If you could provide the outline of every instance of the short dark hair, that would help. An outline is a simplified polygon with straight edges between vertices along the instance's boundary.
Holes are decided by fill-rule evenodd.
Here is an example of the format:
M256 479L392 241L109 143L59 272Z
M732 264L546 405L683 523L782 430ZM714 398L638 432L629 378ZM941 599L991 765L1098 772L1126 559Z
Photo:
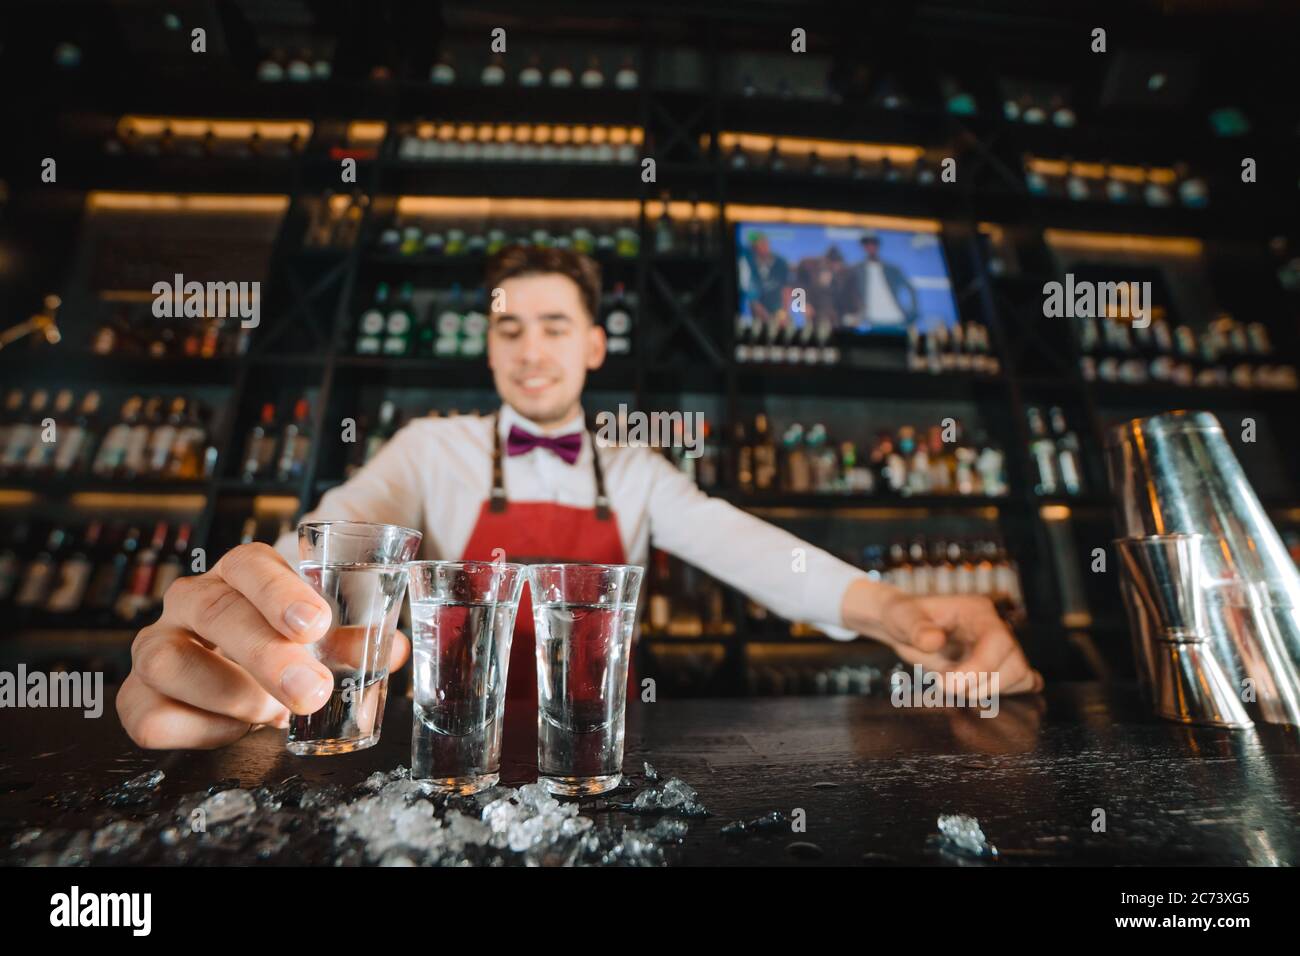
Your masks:
M591 257L567 249L529 245L508 245L492 255L486 264L485 283L489 293L508 279L533 275L559 274L568 278L577 285L584 305L592 321L598 319L602 284L600 267Z

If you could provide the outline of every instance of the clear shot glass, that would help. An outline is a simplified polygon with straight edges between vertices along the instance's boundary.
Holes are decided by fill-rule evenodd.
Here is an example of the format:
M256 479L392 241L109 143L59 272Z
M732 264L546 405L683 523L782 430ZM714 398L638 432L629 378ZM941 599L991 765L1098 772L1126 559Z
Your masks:
M325 705L311 715L291 715L287 744L288 751L301 755L323 755L345 753L372 747L380 738L387 689L392 643L407 583L406 563L416 556L422 536L418 531L391 525L341 521L303 523L298 527L299 573L330 605L332 618L329 632L308 648L334 675L334 688Z
M465 794L474 793L495 785L499 780L502 732L511 643L525 573L522 565L479 561L421 561L408 564L411 610L414 674L411 776L429 791Z
M630 650L643 568L625 565L553 564L532 566L528 569L535 626L538 685L538 778L552 793L573 796L602 793L619 786L624 749L626 694Z

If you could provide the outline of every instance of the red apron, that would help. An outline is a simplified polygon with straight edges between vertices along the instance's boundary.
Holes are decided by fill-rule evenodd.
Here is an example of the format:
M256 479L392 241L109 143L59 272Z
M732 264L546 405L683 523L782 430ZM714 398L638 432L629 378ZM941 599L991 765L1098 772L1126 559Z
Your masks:
M481 505L479 517L465 547L462 560L503 561L526 564L573 562L612 564L627 563L616 519L606 497L602 470L593 438L592 447L596 494L595 507L588 509L546 502L507 502L504 488L499 418L493 415L493 480L491 496ZM522 593L514 632L507 683L507 698L536 710L537 692L534 628L529 588ZM632 669L629 665L629 690L635 685Z

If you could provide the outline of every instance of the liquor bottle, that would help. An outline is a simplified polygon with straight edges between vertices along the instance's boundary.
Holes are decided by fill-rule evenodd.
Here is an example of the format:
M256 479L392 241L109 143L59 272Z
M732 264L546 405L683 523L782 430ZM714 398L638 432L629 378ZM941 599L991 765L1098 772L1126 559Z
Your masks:
M759 492L768 492L775 488L778 477L778 460L777 449L769 429L767 416L760 412L755 419L755 436L752 448L753 476L754 489Z
M148 453L150 438L156 428L161 425L162 405L161 399L153 396L145 402L141 413L130 425L120 464L114 474L115 479L129 480L148 474Z
M631 58L624 59L614 77L614 85L620 90L631 90L636 89L639 83L639 74Z
M160 521L155 526L154 533L147 547L137 553L131 565L124 584L114 604L114 613L120 621L132 621L149 608L154 579L160 554L166 540L168 527L166 522Z
M1001 450L992 446L985 435L978 432L975 436L975 443L979 450L973 466L979 479L980 493L992 497L1000 497L1008 494L1005 473L1005 456Z
M930 559L932 592L937 595L951 595L956 593L956 578L959 559L959 549L957 543L937 540L930 546ZM957 549L957 553L953 554L951 549Z
M653 634L666 634L672 614L672 587L671 568L668 553L654 548L651 561L653 572L650 590L650 597L647 603L647 631Z
M79 546L74 546L70 555L61 563L55 576L55 582L46 601L46 610L52 613L72 613L80 608L88 587L94 567L94 561L103 531L103 522L94 519L89 525Z
M719 480L719 469L718 465L719 453L716 443L712 439L712 427L707 420L703 420L699 440L701 444L700 455L696 461L696 481L698 486L706 491L717 487Z
M202 413L197 400L186 401L183 420L177 429L168 457L166 472L168 478L190 480L205 477L210 473L210 466L207 460L207 432L202 420Z
M706 235L706 228L700 214L698 195L692 194L690 198L691 204L691 212L687 227L687 247L690 255L697 258L705 255L707 246Z
M37 389L32 395L26 414L18 417L8 430L6 445L0 459L0 475L9 476L22 473L28 456L31 452L34 445L40 443L42 425L48 400L48 393L43 389Z
M495 54L485 66L481 73L480 80L483 86L500 86L505 82L506 72L501 54Z
M599 59L594 56L590 56L587 65L580 77L580 85L585 89L599 89L605 85L605 77L600 67Z
M111 608L116 600L139 541L140 529L134 526L129 528L115 527L113 533L105 536L105 545L101 552L102 558L97 565L86 592L84 605L88 610L103 611Z
M1026 409L1030 434L1030 454L1034 464L1035 493L1041 496L1056 495L1061 485L1056 448L1048 433L1041 409L1036 406L1030 406Z
M3 409L0 413L0 460L3 460L13 428L22 420L22 413L24 393L19 389L12 389L7 393Z
M380 282L376 287L374 299L372 305L364 311L358 320L357 335L355 342L355 353L359 355L376 355L381 351L386 323L389 292L388 284Z
M633 349L631 337L633 322L632 308L624 286L621 282L614 285L611 304L605 316L604 324L607 337L607 347L610 355L629 355Z
M181 574L189 557L189 542L192 531L191 526L187 523L181 525L177 530L170 553L159 563L155 574L150 596L152 606L161 605L167 590Z
M982 493L983 485L977 466L978 453L975 449L964 445L959 445L954 451L956 463L954 479L954 486L957 494L965 496L977 495Z
M931 470L929 456L929 447L924 434L918 436L910 425L899 429L899 450L906 463L907 479L904 491L910 495L923 495L933 492Z
M150 436L146 456L146 474L155 477L161 477L167 473L177 435L184 422L185 399L178 397L172 400L166 419L155 428Z
M70 420L74 400L73 393L65 388L57 393L47 418L41 419L36 425L35 439L30 445L20 469L31 477L48 477L53 470L55 457L61 441L68 437L72 424Z
M795 422L787 429L782 438L782 446L780 460L781 471L780 486L786 492L797 494L806 494L812 490L812 474L808 456L803 447L804 439L802 426Z
M733 429L732 444L734 451L734 466L733 483L738 490L748 493L754 491L753 460L753 450L747 439L743 422L736 422Z
M408 282L403 284L399 289L397 301L386 316L384 330L385 336L382 347L383 355L397 357L406 355L409 349L413 320L413 286Z
M574 77L572 69L566 64L560 63L552 68L548 75L548 82L551 87L558 88L568 88L573 85Z
M885 574L887 582L907 593L914 593L912 573L913 569L908 559L907 550L901 542L892 542L889 548L889 557L888 566Z
M295 403L293 419L285 428L276 470L276 479L281 482L300 481L305 473L311 446L311 440L309 416L310 410L308 401L304 397Z
M275 404L265 402L258 421L249 432L246 440L241 475L242 480L248 482L267 477L276 459L277 437L275 425Z
M383 446L396 431L396 404L390 400L385 400L380 407L377 426L367 436L364 445L364 453L362 464L370 462Z
M0 553L0 606L6 605L13 598L21 577L22 563L30 532L30 524L23 520L10 529L6 546Z
M670 198L669 193L664 192L661 199L662 209L655 226L654 246L656 254L668 254L674 250L675 242L675 234L674 225L669 212Z
M83 399L79 413L62 434L53 464L53 473L59 477L81 473L88 467L93 453L99 406L101 401L99 391L90 391Z
M132 426L138 418L143 400L138 396L132 396L125 401L121 407L119 420L108 430L94 458L91 470L96 477L111 478L117 473L123 462Z
M882 485L894 494L903 494L907 484L907 460L895 440L894 436L886 435L880 447L880 457L882 468Z
M1052 406L1048 413L1052 431L1055 437L1059 475L1066 494L1077 495L1082 493L1081 449L1079 439L1069 427L1063 411L1060 407Z
M908 562L911 569L912 593L919 595L931 595L935 593L934 577L934 568L929 561L929 553L923 540L918 538L913 540L908 547Z
M950 446L943 441L943 429L938 425L930 427L927 437L930 494L949 494L952 490L955 471L955 457Z
M449 86L454 84L456 80L456 73L452 59L448 54L442 53L432 66L430 72L430 81L433 85L442 86Z
M55 580L55 571L61 560L62 552L70 537L65 530L57 526L50 532L43 550L36 555L26 568L14 598L15 607L32 608L44 605Z

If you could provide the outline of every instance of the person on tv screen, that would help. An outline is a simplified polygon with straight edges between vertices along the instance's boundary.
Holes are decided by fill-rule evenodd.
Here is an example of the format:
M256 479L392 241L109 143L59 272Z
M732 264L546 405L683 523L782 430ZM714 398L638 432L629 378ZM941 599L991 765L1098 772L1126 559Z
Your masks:
M875 232L864 232L859 240L864 252L864 259L849 270L843 288L842 304L843 324L847 327L863 329L880 328L895 328L902 332L917 320L919 310L916 291L903 271L894 264L880 259L880 238Z
M768 238L765 233L755 231L748 238L748 246L742 253L739 282L741 293L749 301L754 319L760 321L770 321L784 309L784 292L789 280L790 270L787 260L773 252Z
M797 264L795 271L795 285L806 290L806 317L820 326L838 324L837 291L847 270L847 266L839 249L832 244L822 256L807 256Z

